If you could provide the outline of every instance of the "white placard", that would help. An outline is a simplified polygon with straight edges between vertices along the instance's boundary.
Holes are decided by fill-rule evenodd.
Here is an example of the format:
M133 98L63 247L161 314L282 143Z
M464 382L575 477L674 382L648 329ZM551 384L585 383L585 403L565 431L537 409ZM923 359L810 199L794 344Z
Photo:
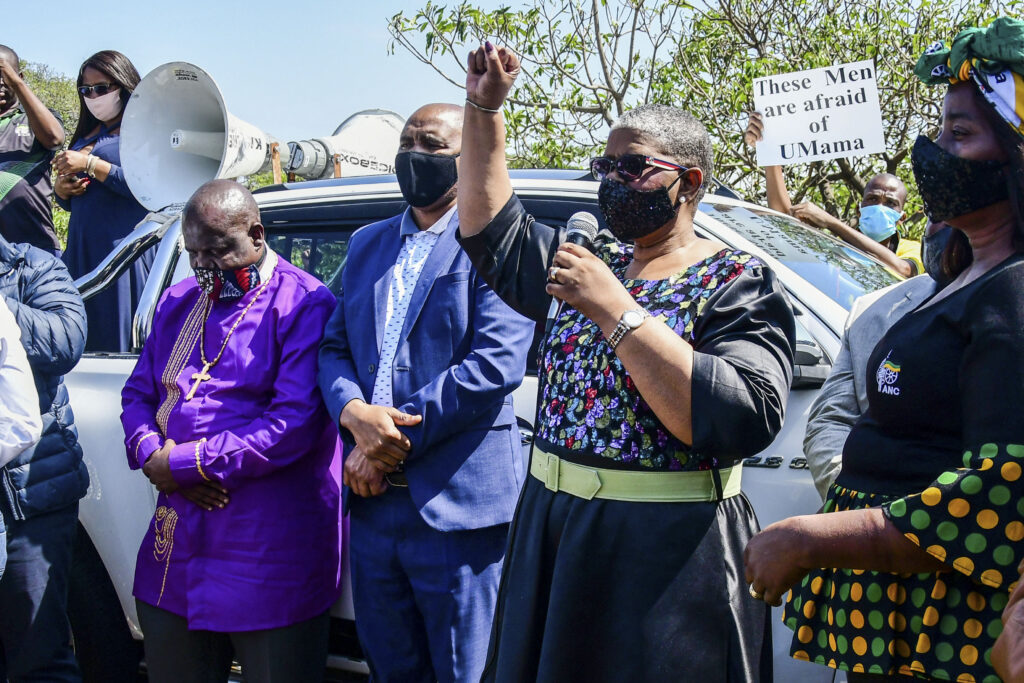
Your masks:
M754 109L761 113L764 125L763 140L757 144L758 166L783 165L865 155L885 151L885 142L876 82L876 72L872 59L856 62L754 79Z

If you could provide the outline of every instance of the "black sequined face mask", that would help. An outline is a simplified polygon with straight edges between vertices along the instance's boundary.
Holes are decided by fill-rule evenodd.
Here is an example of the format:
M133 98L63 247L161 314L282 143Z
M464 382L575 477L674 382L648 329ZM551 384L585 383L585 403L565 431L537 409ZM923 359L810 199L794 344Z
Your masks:
M952 280L944 272L942 266L942 257L952 235L953 227L945 225L931 234L924 235L922 239L922 260L926 273L942 288Z
M671 201L668 191L679 179L668 186L645 192L631 189L624 184L605 178L601 183L598 196L599 206L608 228L619 241L631 241L650 234L675 217L678 207Z
M967 214L1005 199L1008 195L1003 162L970 160L949 153L927 137L922 135L917 138L912 150L912 168L926 213L933 222L941 222Z

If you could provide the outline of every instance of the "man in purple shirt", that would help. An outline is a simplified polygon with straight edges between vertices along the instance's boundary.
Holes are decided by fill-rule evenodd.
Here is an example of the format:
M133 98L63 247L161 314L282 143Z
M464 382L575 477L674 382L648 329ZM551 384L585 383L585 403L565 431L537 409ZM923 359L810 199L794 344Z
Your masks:
M269 250L255 201L247 190L231 180L207 182L188 202L182 216L183 241L196 275L169 288L156 308L152 333L123 392L123 422L129 466L143 471L159 491L157 508L138 555L134 586L151 682L226 680L233 650L248 681L321 681L326 660L330 605L338 598L340 581L340 453L337 432L328 417L317 386L317 348L336 299L323 284Z

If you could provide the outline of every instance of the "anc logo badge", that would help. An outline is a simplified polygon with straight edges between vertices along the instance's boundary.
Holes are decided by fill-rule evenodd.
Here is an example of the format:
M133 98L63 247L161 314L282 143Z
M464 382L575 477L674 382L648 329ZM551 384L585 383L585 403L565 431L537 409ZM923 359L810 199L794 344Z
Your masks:
M880 365L876 373L876 378L879 393L899 396L900 392L900 388L896 385L898 381L901 369L900 365L890 360L891 350L890 351Z

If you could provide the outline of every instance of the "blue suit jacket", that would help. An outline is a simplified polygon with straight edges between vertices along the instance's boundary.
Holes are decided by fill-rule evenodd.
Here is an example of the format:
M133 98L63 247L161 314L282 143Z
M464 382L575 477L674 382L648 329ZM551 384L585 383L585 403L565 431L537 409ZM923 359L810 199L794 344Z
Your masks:
M510 522L524 475L522 451L510 394L521 382L535 324L514 312L484 283L455 239L457 216L437 241L416 284L392 367L393 398L396 409L424 417L417 426L401 428L413 444L405 466L411 496L425 522L439 530L473 529ZM354 398L370 402L380 356L388 289L401 247L401 215L362 228L351 237L338 305L328 324L320 350L319 385L336 426L344 406ZM355 445L350 433L341 429L347 452Z

